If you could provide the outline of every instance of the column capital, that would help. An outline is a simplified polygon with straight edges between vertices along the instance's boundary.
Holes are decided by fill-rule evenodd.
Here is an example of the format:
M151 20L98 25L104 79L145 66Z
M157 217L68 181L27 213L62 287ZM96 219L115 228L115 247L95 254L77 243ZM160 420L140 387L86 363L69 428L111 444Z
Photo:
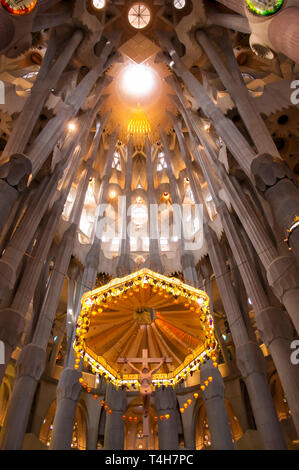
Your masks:
M213 377L213 381L207 386L203 392L203 396L206 408L207 414L211 435L213 449L233 449L233 445L228 417L225 404L225 387L219 369L214 367L212 361L208 360L201 368L200 372L201 382L202 383L210 377Z
M257 344L253 342L248 342L236 348L237 365L244 380L252 374L256 373L264 375L266 374L265 363L261 350Z
M120 389L117 390L113 385L109 384L106 391L106 400L110 409L111 409L115 412L119 412L124 413L126 409L127 403L126 390Z
M251 169L256 187L261 192L263 196L268 202L271 208L276 224L285 237L285 241L291 248L294 252L295 256L299 259L298 225L297 224L299 213L299 196L298 185L294 174L285 162L277 159L268 154L262 154L255 157L251 166Z
M156 388L154 397L155 399L155 406L158 412L164 412L164 411L176 409L177 405L177 403L176 394L172 387L166 387L163 389L159 387L160 388Z
M32 378L37 381L39 381L43 372L45 367L46 355L46 351L42 348L36 344L30 343L23 348L18 359L16 367L17 371L17 378L23 377L27 376Z
M269 284L272 288L278 298L282 300L285 293L290 290L299 289L299 275L298 266L294 258L290 256L279 256L270 264L267 270L267 277Z
M13 350L17 346L21 338L25 325L25 318L17 310L10 308L6 308L1 310L0 311L0 339L9 345Z
M284 179L288 179L293 182L295 186L297 186L297 182L293 173L286 163L286 162L280 159L276 158L269 154L263 153L265 154L260 154L254 157L251 165L251 169L257 189L264 194L271 188L277 184L280 180Z
M4 164L0 169L0 178L6 180L7 183L18 191L21 192L26 188L32 171L32 164L29 158L25 155L21 153L18 153L11 155L9 161Z
M269 306L258 312L257 321L258 330L260 334L262 339L268 348L270 347L271 343L277 339L282 339L291 340L293 333L293 329L291 323L286 315L279 307Z
M66 398L75 401L77 401L81 390L81 386L79 382L79 378L81 377L81 372L73 369L74 368L65 367L62 372L58 384L56 392L58 399Z
M213 377L213 381L207 386L203 392L204 399L205 401L216 398L224 398L225 394L225 389L223 379L219 370L219 369L214 367L212 361L208 360L206 364L203 365L200 369L200 375L201 383L204 383L209 377Z

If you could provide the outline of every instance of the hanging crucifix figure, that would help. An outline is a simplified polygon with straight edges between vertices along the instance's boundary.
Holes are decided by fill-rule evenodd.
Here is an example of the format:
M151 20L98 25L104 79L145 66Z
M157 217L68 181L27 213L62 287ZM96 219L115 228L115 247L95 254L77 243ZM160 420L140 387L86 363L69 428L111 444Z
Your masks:
M164 357L165 358L148 358L148 349L142 349L142 358L119 358L117 363L126 363L138 374L138 378L140 385L140 392L142 396L143 402L143 417L144 415L143 424L143 433L145 436L148 435L148 418L152 388L151 389L153 375L159 370L164 363L171 363L173 359ZM150 370L149 363L159 363L156 369ZM135 367L133 363L142 363L142 369L140 370Z

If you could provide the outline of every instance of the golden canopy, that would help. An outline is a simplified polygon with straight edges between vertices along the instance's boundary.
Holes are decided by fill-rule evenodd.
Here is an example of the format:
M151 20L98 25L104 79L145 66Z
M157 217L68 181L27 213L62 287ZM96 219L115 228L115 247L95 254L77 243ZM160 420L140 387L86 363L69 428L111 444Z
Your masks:
M81 356L90 363L93 371L104 375L116 385L129 385L138 381L138 375L130 374L131 368L127 363L121 364L117 362L120 357L142 357L142 349L147 349L149 357L172 357L172 364L166 363L153 378L153 384L175 384L192 371L197 369L207 355L216 361L215 352L216 344L213 321L209 311L209 300L206 293L185 284L175 278L170 278L153 272L148 269L143 269L135 273L120 279L114 279L108 284L85 294L82 299L82 309L78 321L74 346L78 363Z

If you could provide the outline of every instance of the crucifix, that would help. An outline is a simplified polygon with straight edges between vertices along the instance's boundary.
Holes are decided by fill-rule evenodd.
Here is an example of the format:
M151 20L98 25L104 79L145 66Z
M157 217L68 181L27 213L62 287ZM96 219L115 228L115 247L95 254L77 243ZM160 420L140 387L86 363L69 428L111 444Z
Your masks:
M143 399L143 435L148 437L149 431L148 418L150 402L152 391L151 384L152 386L152 378L155 373L159 370L164 363L172 363L172 359L164 357L165 358L148 358L148 349L142 349L142 358L119 358L117 362L120 363L126 363L138 374L138 378L140 385L140 392ZM152 370L150 370L149 365L151 362L159 365ZM134 365L134 363L138 364L142 364L141 370L137 369Z

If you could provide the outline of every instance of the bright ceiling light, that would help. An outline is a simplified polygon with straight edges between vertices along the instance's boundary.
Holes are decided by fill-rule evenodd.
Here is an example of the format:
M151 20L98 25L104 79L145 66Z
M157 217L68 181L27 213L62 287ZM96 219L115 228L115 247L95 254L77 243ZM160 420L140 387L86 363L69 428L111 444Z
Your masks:
M106 4L106 0L92 0L93 7L97 9L99 9L99 10L104 8Z
M68 131L71 133L75 132L76 128L76 124L73 122L69 122L68 127Z
M182 9L184 8L186 4L186 0L174 0L174 2L173 3L175 8L178 9Z
M154 90L155 82L155 78L153 70L148 66L141 64L133 64L128 66L125 70L123 74L122 81L122 87L126 93L137 98L143 98L147 96Z

